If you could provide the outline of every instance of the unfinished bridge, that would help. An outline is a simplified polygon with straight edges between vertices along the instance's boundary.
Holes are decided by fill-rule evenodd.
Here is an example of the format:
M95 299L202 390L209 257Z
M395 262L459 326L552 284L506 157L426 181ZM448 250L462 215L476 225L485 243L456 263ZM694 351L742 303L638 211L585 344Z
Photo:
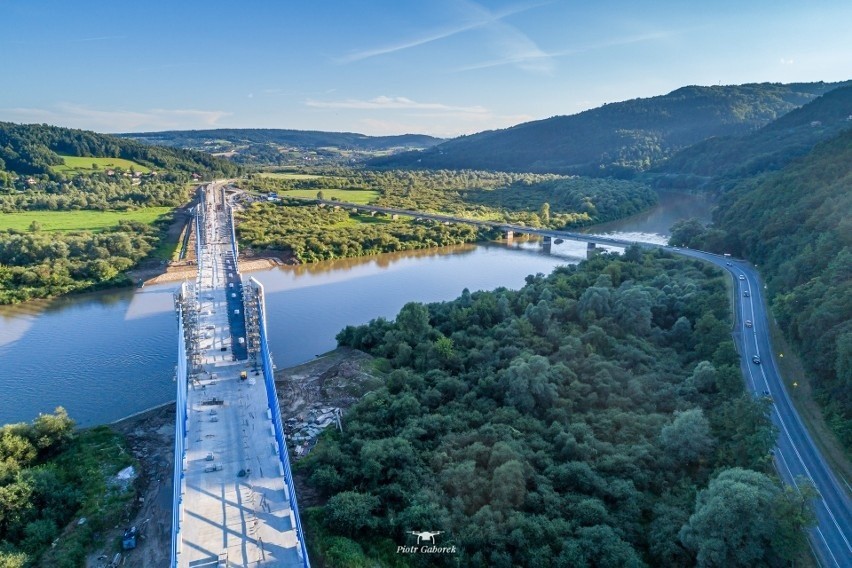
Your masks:
M254 279L242 280L238 265L238 254L231 207L222 184L212 184L199 188L199 201L193 221L198 272L195 282L185 282L176 295L176 309L180 329L177 380L177 403L171 559L172 568L224 567L309 567L280 414L267 338L262 285Z

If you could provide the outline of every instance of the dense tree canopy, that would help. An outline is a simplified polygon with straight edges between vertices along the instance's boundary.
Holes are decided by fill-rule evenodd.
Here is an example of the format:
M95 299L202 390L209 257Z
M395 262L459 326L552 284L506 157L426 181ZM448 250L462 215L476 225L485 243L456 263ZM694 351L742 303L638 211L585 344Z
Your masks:
M234 175L238 169L232 164L204 153L178 149L150 146L134 141L87 131L43 125L26 125L0 122L0 169L23 175L45 174L55 178L62 177L50 167L63 163L60 155L84 157L111 157L128 159L156 169L186 173L201 172L222 176Z
M713 532L701 524L715 489L709 482L746 467L774 497L781 490L760 471L767 469L775 433L767 417L768 406L745 393L729 334L729 302L721 272L700 262L634 250L622 257L603 255L578 266L560 267L551 276L530 276L520 291L466 292L450 303L405 305L394 322L378 319L361 327L347 327L338 336L339 343L371 352L387 372L385 385L364 397L346 416L343 433L329 432L307 460L311 484L331 498L319 515L327 538L316 544L324 551L348 550L352 555L339 566L367 565L382 557L382 547L406 543L406 530L446 530L441 543L459 548L459 555L427 559L450 566L598 566L689 565L699 563ZM754 550L771 565L782 565L799 551L756 536ZM762 536L766 520L757 513L779 515L791 509L772 497L737 529ZM806 519L790 514L789 523L798 531ZM405 558L409 565L424 565L425 558ZM357 530L358 545L348 539Z
M58 407L53 414L41 414L31 423L8 424L0 427L0 567L21 568L39 565L63 568L73 568L84 564L87 546L96 532L112 528L134 496L133 492L122 486L109 483L109 478L122 468L132 463L128 453L123 450L123 441L106 427L100 427L82 432L74 431L74 423L63 408ZM63 533L67 524L80 513L87 517L87 522ZM57 539L62 533L63 540L57 547Z
M25 233L10 230L0 233L0 304L20 302L35 298L50 297L78 290L107 285L111 283L127 283L123 273L149 254L158 239L158 229L142 223L122 221L118 226L98 233L85 231L68 233L32 231Z

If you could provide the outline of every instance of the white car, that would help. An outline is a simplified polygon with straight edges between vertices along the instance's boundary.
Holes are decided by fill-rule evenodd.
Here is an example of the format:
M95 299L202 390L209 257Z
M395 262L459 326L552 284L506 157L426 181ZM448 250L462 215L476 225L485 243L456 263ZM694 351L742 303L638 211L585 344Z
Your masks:
M743 275L739 275L739 280L743 281L745 280L745 276Z
M745 326L749 328L751 328L753 325L751 320L746 320L745 322Z

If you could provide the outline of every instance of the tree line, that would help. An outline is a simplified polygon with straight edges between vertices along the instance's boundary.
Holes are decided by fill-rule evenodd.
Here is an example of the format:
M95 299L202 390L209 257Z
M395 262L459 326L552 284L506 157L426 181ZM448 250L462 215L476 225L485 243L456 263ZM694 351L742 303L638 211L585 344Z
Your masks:
M547 175L468 171L415 172L325 169L323 177L308 179L249 176L242 185L248 191L281 191L282 198L279 204L257 203L238 215L238 236L246 245L259 249L283 249L291 251L296 260L303 262L471 242L497 234L461 225L445 225L434 222L393 222L346 211L325 209L286 197L288 189L317 190L317 197L323 196L323 189L370 190L380 193L373 204L386 207L445 213L473 219L485 219L529 226L563 229L619 218L638 212L656 203L656 194L647 186L632 182Z
M195 151L146 145L133 140L81 130L34 124L28 125L0 122L0 169L23 175L43 174L59 180L62 176L51 168L63 163L61 155L122 158L138 162L153 169L165 170L187 174L198 172L220 177L229 177L239 173L239 168L231 163L204 153Z
M392 221L385 216L374 218L364 215L353 214L348 210L319 207L312 203L294 200L284 200L281 204L257 203L237 214L237 232L240 242L259 250L285 250L290 252L295 260L301 263L443 246L473 242L481 238L476 228L468 225L447 225L431 222Z

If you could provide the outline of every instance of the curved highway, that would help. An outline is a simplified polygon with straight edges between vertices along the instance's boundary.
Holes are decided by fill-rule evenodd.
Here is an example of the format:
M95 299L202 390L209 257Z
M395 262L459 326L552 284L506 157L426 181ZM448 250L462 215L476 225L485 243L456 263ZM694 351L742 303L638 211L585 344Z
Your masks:
M778 428L779 436L774 453L775 466L785 483L797 486L797 478L809 479L820 494L813 504L817 523L808 533L811 546L821 566L828 568L852 568L852 508L849 497L841 483L833 474L799 417L791 402L776 366L768 329L769 316L762 294L763 290L756 270L747 262L695 250L668 248L673 252L711 262L731 273L734 280L735 308L735 321L734 338L738 345L747 386L755 395L772 397L772 421Z

